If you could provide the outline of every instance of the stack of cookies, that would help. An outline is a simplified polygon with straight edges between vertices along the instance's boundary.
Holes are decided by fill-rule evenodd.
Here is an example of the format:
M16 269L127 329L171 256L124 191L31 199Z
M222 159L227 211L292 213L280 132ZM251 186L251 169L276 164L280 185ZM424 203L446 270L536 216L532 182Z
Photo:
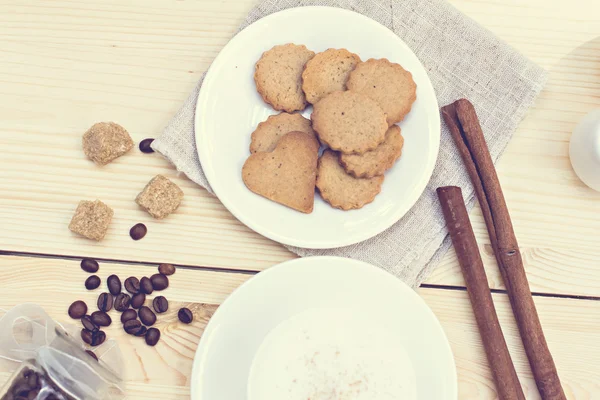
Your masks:
M409 113L416 98L416 85L410 72L386 59L372 59L362 62L359 56L344 49L332 49L316 54L302 45L287 44L276 46L265 52L257 63L254 77L257 89L266 103L281 112L260 123L251 136L250 156L242 168L242 177L247 187L255 193L304 213L313 212L315 186L324 200L334 207L345 210L358 209L371 202L381 190L385 172L393 166L401 154L404 140L397 124ZM311 120L305 119L300 113L310 104L314 105ZM320 145L325 147L319 158Z

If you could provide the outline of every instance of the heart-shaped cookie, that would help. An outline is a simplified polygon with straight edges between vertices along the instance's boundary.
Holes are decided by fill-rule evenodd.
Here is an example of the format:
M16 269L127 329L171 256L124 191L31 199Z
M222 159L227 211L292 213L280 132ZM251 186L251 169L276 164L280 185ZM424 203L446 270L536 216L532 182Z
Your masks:
M246 161L242 169L242 177L245 184L251 191L266 198L305 213L311 213L314 205L314 196L319 145L315 137L303 132L289 132L281 138L272 152L259 152L251 155Z

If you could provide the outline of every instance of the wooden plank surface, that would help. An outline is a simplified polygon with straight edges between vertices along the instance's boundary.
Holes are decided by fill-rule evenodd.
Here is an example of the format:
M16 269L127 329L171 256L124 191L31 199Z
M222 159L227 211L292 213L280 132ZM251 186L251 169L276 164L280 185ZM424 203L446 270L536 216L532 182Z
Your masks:
M117 320L119 313L111 311L114 323L107 330L108 336L117 340L125 360L125 382L129 399L188 399L192 362L196 347L205 325L217 306L232 291L252 275L187 269L180 269L171 278L169 288L162 293L171 301L169 311L158 319L156 326L162 331L161 342L154 348L150 348L140 339L125 334ZM536 302L548 341L569 399L589 399L597 397L600 392L600 344L596 333L600 330L600 301L593 301L540 297L535 297ZM0 256L0 281L2 285L0 308L7 309L26 299L41 305L52 317L64 322L71 322L66 313L70 303L76 299L83 299L91 306L101 290L87 291L82 284L88 274L82 271L77 260ZM430 306L440 321L450 341L458 369L460 399L486 399L495 397L494 385L466 292L459 290L444 290L424 288L418 291ZM530 399L538 398L534 383L505 294L495 294L494 299L502 326L519 376ZM156 265L101 263L100 277L115 273L122 277L148 275L154 273ZM187 306L194 310L195 320L190 326L177 322L176 311L180 306ZM8 378L8 371L0 375L0 385Z
M84 158L81 149L81 135L94 121L116 120L130 131L135 141L158 135L185 98L201 74L234 32L255 0L230 1L81 1L29 2L22 0L0 1L0 143L4 154L0 161L0 250L9 251L73 255L154 262L163 260L181 264L252 270L260 270L293 257L287 250L249 230L229 214L217 200L177 173L158 155L142 155L137 149L108 166L98 168ZM549 84L531 113L522 124L498 166L519 240L527 256L527 267L533 291L599 296L600 269L594 267L600 262L600 195L583 186L571 170L567 154L569 135L577 120L591 108L599 106L600 70L600 15L586 11L596 3L592 0L561 1L549 8L545 1L452 0L457 7L551 71ZM163 221L153 221L133 203L134 197L153 175L163 172L183 187L186 196L180 211ZM100 198L115 209L115 218L105 242L97 244L75 236L66 227L79 200ZM428 282L432 284L463 285L455 260L449 255ZM128 229L136 222L146 222L150 232L144 240L135 243L128 238ZM488 242L481 215L476 209L471 215L482 249ZM486 264L493 288L503 288L493 261Z

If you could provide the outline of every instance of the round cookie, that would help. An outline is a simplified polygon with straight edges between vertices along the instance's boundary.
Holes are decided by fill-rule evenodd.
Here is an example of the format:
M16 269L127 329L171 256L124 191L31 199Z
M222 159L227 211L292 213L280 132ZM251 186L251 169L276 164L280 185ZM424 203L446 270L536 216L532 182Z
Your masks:
M320 159L318 164L316 185L323 199L328 202L331 206L345 210L358 209L373 201L376 196L381 190L381 186L385 176L378 176L368 179L360 179L347 174L338 161L338 155L334 152L330 150L326 150Z
M307 63L302 76L302 88L309 103L314 104L327 95L333 92L346 90L346 83L351 72L361 60L359 56L344 49L329 49L323 52L318 53Z
M259 123L256 129L251 136L250 152L254 153L263 151L268 152L272 151L281 137L290 132L294 131L298 131L307 133L316 139L316 135L312 127L311 121L298 114L281 113L269 116L267 120Z
M390 126L403 120L406 115L410 112L412 105L416 99L416 84L413 79L411 74L398 64L392 63L386 59L371 59L358 65L350 74L347 84L348 89L364 94L377 102L382 108L387 115L387 121Z
M404 142L404 140L401 134L401 129L396 125L392 125L387 131L385 140L376 149L366 152L361 155L348 154L340 153L340 162L346 172L357 178L370 178L376 176L383 175L386 171L392 167L401 154Z
M307 104L306 99L302 90L302 73L306 63L316 54L309 50L303 45L289 44L276 46L265 52L256 64L254 78L257 89L265 102L273 106L274 109L290 112L301 110L305 108Z
M331 93L315 104L311 118L313 122L313 127L322 143L333 149L347 153L361 154L367 151L375 149L384 139L388 127L385 114L379 105L368 97L359 93L351 91Z

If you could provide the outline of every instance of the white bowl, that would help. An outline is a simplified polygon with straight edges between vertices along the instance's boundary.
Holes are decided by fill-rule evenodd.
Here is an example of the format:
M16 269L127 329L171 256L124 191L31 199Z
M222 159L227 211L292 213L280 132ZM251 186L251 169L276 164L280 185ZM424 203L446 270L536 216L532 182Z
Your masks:
M570 142L570 158L573 168L578 176L586 185L595 190L600 191L600 109L596 109L587 114L580 122L573 132Z

